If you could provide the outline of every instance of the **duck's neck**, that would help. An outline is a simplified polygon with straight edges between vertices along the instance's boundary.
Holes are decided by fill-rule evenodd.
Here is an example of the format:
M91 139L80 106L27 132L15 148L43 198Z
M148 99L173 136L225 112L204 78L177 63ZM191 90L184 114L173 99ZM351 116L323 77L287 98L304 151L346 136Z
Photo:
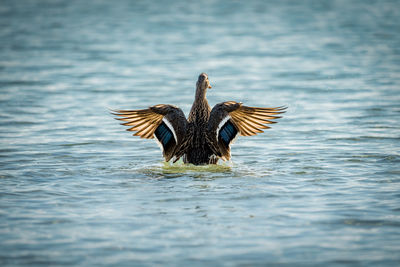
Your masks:
M206 98L206 89L202 89L201 87L197 87L196 92L195 99L192 106L189 117L189 121L195 121L199 122L202 121L207 122L210 114L211 109Z
M196 90L195 101L193 102L198 103L205 101L206 103L207 101L206 96L206 92L207 90L200 87L197 87Z

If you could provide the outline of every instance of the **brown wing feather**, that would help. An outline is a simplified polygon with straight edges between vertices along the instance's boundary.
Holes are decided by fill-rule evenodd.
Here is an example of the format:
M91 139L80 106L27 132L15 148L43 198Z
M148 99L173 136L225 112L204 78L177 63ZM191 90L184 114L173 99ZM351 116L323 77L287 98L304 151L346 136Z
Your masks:
M122 117L117 119L126 122L121 124L127 126L133 126L126 131L137 131L133 136L139 136L142 138L150 139L154 138L154 132L161 122L163 118L163 115L155 113L150 109L145 109L141 110L116 110L111 114Z
M126 131L135 131L134 136L139 136L142 138L151 139L156 138L162 149L164 158L167 162L175 156L179 159L185 152L180 150L182 148L186 149L187 148L181 145L186 132L187 126L187 121L182 110L176 106L164 104L160 104L158 105L152 106L147 109L137 110L115 110L110 113L120 117L116 120L124 121L120 124L131 127ZM168 129L173 136L174 137L165 143L164 143L162 138L156 131L164 121Z
M286 107L266 108L250 107L244 106L240 103L233 101L229 101L227 102L223 102L215 105L211 112L208 127L208 132L207 139L211 149L216 155L224 160L230 160L230 146L234 139L234 136L230 136L231 139L228 144L220 138L223 138L218 135L223 126L221 124L222 121L231 122L235 126L237 133L243 136L251 136L264 131L262 130L271 128L265 124L277 123L273 120L281 118L279 114L284 113Z
M266 129L271 128L263 124L272 124L277 122L270 120L282 118L276 115L280 114L284 112L285 107L269 108L265 108L249 107L241 105L239 108L229 113L233 121L239 130L240 134L243 136L249 136L264 132L260 129Z

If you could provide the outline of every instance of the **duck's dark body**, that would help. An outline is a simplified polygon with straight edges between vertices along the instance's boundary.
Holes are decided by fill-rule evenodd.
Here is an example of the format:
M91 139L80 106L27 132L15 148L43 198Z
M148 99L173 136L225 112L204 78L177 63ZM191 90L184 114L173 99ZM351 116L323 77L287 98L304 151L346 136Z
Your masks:
M142 110L118 110L114 114L123 118L117 118L124 121L123 125L132 126L128 131L138 131L134 135L150 139L155 137L160 144L166 161L172 160L176 161L183 156L183 162L197 165L208 164L215 164L219 159L230 160L230 146L233 141L238 135L247 136L254 135L269 127L263 124L276 123L270 119L281 118L275 115L282 113L284 108L256 108L244 106L240 103L232 101L224 102L215 105L212 110L207 101L206 96L207 89L211 88L207 74L201 73L196 85L196 96L187 121L181 109L175 106L162 104L153 106Z
M215 155L214 154L209 145L207 141L208 124L210 115L211 109L206 98L200 94L197 94L188 118L188 129L186 138L191 140L186 153L183 158L184 162L193 164L198 165L207 164L211 164L216 163L216 158L211 156Z

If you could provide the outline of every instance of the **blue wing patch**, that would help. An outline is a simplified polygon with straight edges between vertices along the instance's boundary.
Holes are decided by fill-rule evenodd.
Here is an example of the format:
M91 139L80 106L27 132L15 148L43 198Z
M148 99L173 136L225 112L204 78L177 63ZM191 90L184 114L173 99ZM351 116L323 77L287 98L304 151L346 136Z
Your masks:
M171 131L163 121L157 128L154 133L156 137L162 145L165 151L174 143L173 134Z
M234 139L238 132L236 128L231 121L228 120L223 126L220 131L219 134L220 137L225 145L228 147L231 141Z

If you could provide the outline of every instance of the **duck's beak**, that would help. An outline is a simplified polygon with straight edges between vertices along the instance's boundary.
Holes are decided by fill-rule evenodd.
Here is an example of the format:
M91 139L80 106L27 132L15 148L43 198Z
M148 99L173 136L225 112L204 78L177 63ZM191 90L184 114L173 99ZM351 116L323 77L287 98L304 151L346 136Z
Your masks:
M213 87L209 84L208 88L211 89Z

